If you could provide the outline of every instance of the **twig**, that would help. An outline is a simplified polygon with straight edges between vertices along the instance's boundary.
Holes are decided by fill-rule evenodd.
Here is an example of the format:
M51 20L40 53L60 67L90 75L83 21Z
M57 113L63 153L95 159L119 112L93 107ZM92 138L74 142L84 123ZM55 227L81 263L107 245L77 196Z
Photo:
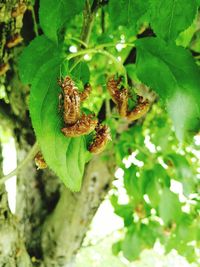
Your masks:
M81 50L76 53L71 54L65 59L69 60L76 57L82 56L86 54L102 54L110 58L116 65L119 71L124 75L125 79L125 87L128 83L127 76L125 67L124 67L122 63L111 54L108 52L107 51L93 48L89 49L87 49Z
M100 1L98 0L94 0L92 6L90 6L90 1L88 0L86 0L86 5L83 13L84 17L83 26L81 34L81 39L84 43L88 44L92 29L95 17L97 11L100 6Z
M33 159L36 154L39 150L38 143L36 142L30 150L24 159L24 160L21 161L19 165L18 165L16 169L15 169L11 172L3 177L0 178L0 185L4 184L8 179L18 174L29 161Z
M85 47L87 48L87 44L83 41L75 37L66 37L66 39L73 40L81 44Z
M36 36L39 36L38 27L35 15L35 12L33 6L30 6L29 8L32 14L33 23L34 31Z

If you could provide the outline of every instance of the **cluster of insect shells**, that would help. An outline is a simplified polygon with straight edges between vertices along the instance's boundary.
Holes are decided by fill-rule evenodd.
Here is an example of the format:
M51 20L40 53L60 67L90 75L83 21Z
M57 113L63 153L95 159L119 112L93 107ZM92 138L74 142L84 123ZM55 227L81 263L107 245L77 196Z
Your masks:
M91 153L97 154L102 152L111 138L110 134L110 130L107 125L103 125L99 123L96 117L92 114L87 115L81 112L81 103L89 97L92 88L88 83L84 87L84 91L80 93L73 80L67 75L63 80L58 80L58 83L62 90L61 96L59 97L62 102L59 106L62 111L64 126L61 130L63 134L67 137L76 137L89 134L93 131L95 131L95 136L92 142L89 144L88 149ZM148 100L143 100L143 97L138 97L137 104L133 110L129 111L128 106L129 90L123 87L121 89L121 78L117 79L113 76L108 79L107 88L113 101L116 105L120 116L127 119L129 121L133 121L138 119L142 117L149 109L149 104ZM45 168L44 160L43 160L40 155L36 159L36 161L38 168Z
M64 126L61 130L63 134L67 137L75 137L89 134L95 130L95 137L90 145L89 144L88 150L92 153L97 154L103 151L106 145L111 138L110 133L108 126L99 124L97 118L92 114L87 115L83 113L82 114L80 109L81 103L89 97L91 91L91 87L88 83L84 87L84 91L80 93L73 80L67 75L63 80L59 80L58 83L62 90L62 105Z

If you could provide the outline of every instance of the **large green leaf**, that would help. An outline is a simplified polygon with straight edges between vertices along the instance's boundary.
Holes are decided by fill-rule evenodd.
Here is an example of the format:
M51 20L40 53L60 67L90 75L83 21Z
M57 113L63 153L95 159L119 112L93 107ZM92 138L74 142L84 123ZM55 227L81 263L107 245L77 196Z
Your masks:
M180 32L184 30L191 25L195 17L197 10L197 4L195 0L189 0L191 1L185 0L150 0L151 4L150 8L151 16L151 25L153 29L157 36L166 40L166 41L175 40Z
M139 18L144 15L147 11L148 5L148 1L134 0L127 0L129 1L121 0L111 0L113 1L109 1L109 15L113 26L115 27L121 25L126 25L127 27L131 27L134 29Z
M178 47L173 44L167 44L163 41L157 38L144 38L136 42L137 50L137 75L142 82L149 86L158 93L163 100L173 121L177 137L181 141L184 139L185 132L194 130L199 126L200 110L199 88L200 82L200 72L190 53L181 47Z
M56 42L58 41L58 35L67 25L72 18L76 15L80 13L83 9L85 1L83 0L51 0L41 0L40 3L39 15L40 19L40 24L46 36L50 38L52 40Z
M139 203L142 199L141 189L140 186L138 176L137 178L136 173L137 169L132 165L131 167L125 170L124 183L124 185L126 189L128 194L134 198L135 203Z
M127 231L124 241L122 243L122 247L123 255L130 261L136 260L138 258L142 248L141 247L141 242L139 234L136 232L129 231L128 233Z
M30 110L32 122L39 144L45 159L49 167L57 174L67 187L68 187L73 191L79 191L80 189L83 175L86 156L86 146L84 137L72 138L67 138L60 132L63 125L61 115L58 109L58 102L59 88L57 84L57 78L59 77L60 59L52 59L40 68L40 70L34 79L31 89L30 102Z
M50 55L52 59L53 58L59 57L60 53L60 48L56 47L54 43L49 40L43 35L35 38L29 45L29 46L24 49L23 52L20 57L19 62L19 72L21 81L26 84L31 84L37 72L42 65L50 59Z
M165 224L170 224L174 222L176 222L176 223L180 221L182 212L181 209L181 203L180 203L177 195L169 190L168 188L164 188L160 199L159 210L160 216L163 220Z
M57 174L67 187L74 191L78 191L80 190L86 157L87 151L84 137L76 138L67 138L61 133L61 129L63 126L62 115L58 109L58 102L59 88L57 82L58 77L60 77L61 67L63 60L62 49L58 47L51 41L44 36L39 36L33 40L27 48L26 47L22 54L19 63L19 67L21 80L25 83L32 84L30 98L30 111L32 122L40 148L49 167Z

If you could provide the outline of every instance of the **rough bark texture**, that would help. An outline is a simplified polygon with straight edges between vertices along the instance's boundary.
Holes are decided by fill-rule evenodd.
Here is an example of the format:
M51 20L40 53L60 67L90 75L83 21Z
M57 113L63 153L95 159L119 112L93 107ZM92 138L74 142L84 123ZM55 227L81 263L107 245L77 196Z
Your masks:
M44 254L44 258L45 266L64 266L64 264L69 263L77 252L81 245L87 231L90 223L106 193L112 180L112 176L106 163L100 156L92 160L88 165L85 172L82 188L80 193L73 193L63 187L61 189L61 197L53 213L46 222L43 229L42 238L42 246Z
M23 236L19 229L18 218L12 214L11 214L10 210L8 206L7 194L3 185L0 188L0 266L11 267L18 266L27 267L32 266L30 258L26 250L24 243ZM3 173L2 168L3 159L2 155L1 142L0 144L0 175L2 176Z

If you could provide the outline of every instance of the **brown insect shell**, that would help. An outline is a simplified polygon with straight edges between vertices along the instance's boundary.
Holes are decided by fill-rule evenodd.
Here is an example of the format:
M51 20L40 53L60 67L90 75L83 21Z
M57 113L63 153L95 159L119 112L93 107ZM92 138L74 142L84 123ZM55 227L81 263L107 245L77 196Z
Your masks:
M10 68L8 63L4 63L0 65L0 76L5 74L9 69Z
M143 102L142 103L143 99L142 97L139 97L137 106L131 111L127 113L127 118L129 121L133 121L139 119L147 113L150 107L149 101L147 100Z
M43 169L47 168L47 165L45 161L41 152L38 152L35 157L34 160L35 158L35 163L37 167L38 171L39 169Z
M76 137L89 134L90 133L94 130L98 122L96 118L91 114L88 115L82 114L81 118L74 125L65 127L61 129L62 133L66 136L69 137Z
M71 78L67 76L64 80L65 81L59 81L59 85L61 86L63 93L63 118L66 125L72 125L76 123L79 120L80 116L80 96L77 88Z
M111 140L110 129L105 125L98 125L95 130L96 130L96 136L93 141L89 146L88 150L92 153L94 154L98 154L102 152L105 148L107 144Z

